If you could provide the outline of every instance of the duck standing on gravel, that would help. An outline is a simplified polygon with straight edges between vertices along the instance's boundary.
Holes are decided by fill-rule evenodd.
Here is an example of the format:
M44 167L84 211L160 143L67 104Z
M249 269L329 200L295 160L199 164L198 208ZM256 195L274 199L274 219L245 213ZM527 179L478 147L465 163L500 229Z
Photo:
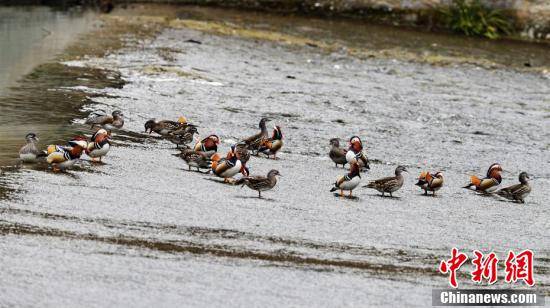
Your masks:
M113 128L119 129L123 127L124 123L124 116L120 110L114 110L111 115L106 114L103 112L95 112L86 120L85 124L91 125L92 128L96 126L104 127L109 130Z
M266 118L262 118L259 123L260 132L241 141L243 142L247 145L248 149L249 150L250 150L257 155L257 153L262 141L267 138L268 138L268 133L266 125L266 123L270 121L270 119Z
M337 190L341 190L339 196L342 197L344 196L344 190L349 190L349 197L352 198L352 190L356 188L360 184L361 178L358 164L357 159L353 158L350 164L350 172L344 176L340 176L334 184L334 187L329 191L333 192Z
M176 145L178 149L181 146L185 146L190 143L194 140L194 135L198 133L198 131L196 125L191 124L187 124L187 125L181 127L171 132L166 135L166 139L167 139Z
M395 170L395 177L388 177L369 182L365 187L375 189L383 194L382 195L383 197L385 193L389 193L392 198L392 193L398 190L402 187L404 182L404 178L401 172L407 172L407 169L403 166L399 165Z
M38 149L37 144L39 139L35 133L28 133L25 138L26 144L20 149L19 154L20 160L24 163L31 163L36 162L39 158L48 156L46 152Z
M200 172L200 169L210 169L212 162L210 158L204 152L196 151L187 147L182 149L180 154L178 156L182 158L185 161L189 168L190 171L192 167L197 168L197 171Z
M363 151L363 147L361 139L357 136L354 136L350 138L349 145L349 149L347 153L346 154L346 158L347 162L351 164L352 159L354 158L356 159L359 166L361 172L364 169L370 169L369 162L367 158L364 154Z
M503 170L500 164L495 163L490 166L488 170L485 178L481 179L476 176L471 176L469 184L463 187L470 189L473 187L475 191L487 192L491 192L495 190L497 186L501 183L502 180L501 173Z
M236 145L232 145L225 159L221 157L219 153L215 153L211 158L212 161L211 168L214 174L220 177L224 178L224 183L232 182L231 178L240 172L246 173L236 151Z
M519 174L519 184L513 185L499 190L495 193L509 200L513 200L520 203L525 203L524 199L528 196L531 191L531 188L528 182L529 176L526 171Z
M434 174L424 171L419 175L418 181L415 185L419 186L420 188L424 190L424 195L428 195L428 191L431 191L433 196L435 196L436 191L442 187L444 183L444 178L442 172L437 172Z
M196 143L193 150L202 152L209 157L210 157L217 152L218 146L220 143L220 138L216 135L212 134Z
M277 183L277 179L276 176L281 176L278 170L273 169L268 172L267 176L247 176L243 177L236 181L235 185L245 185L251 189L258 191L258 198L262 198L261 193L263 191L271 190Z
M91 138L91 142L89 142L87 147L85 151L88 156L92 158L92 162L96 162L96 158L100 162L102 161L102 157L108 153L110 149L110 145L109 138L110 140L110 135L107 130L103 129L99 129L98 131L93 134Z
M280 127L279 126L275 126L273 132L272 137L267 139L268 138L264 139L260 144L260 147L258 148L258 152L267 155L268 159L272 154L274 159L277 159L276 155L278 151L282 148L283 144L283 135Z
M334 163L336 167L341 164L343 168L348 163L346 157L347 150L340 148L340 140L337 138L331 138L330 141L331 148L329 154L329 156Z
M248 162L251 156L250 153L247 148L246 144L242 142L236 144L236 151L238 156L244 166L247 162Z
M87 147L88 143L86 137L82 136L76 136L68 142L69 146L64 146L52 145L48 146L48 151L47 162L52 165L53 171L63 171L72 167L81 156L83 152Z
M147 121L144 125L145 129L145 132L150 134L154 132L162 136L165 136L174 131L180 128L187 126L187 120L184 116L179 117L177 123L176 121L166 120L157 121L156 119L151 119Z

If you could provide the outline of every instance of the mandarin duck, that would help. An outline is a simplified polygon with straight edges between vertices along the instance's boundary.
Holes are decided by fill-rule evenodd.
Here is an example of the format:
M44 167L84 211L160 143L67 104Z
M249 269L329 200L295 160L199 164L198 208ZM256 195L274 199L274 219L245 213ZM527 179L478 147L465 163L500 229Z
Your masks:
M52 145L48 146L48 151L47 162L52 165L54 171L62 171L71 168L76 162L80 157L84 151L87 147L88 143L85 136L76 136L68 142L69 146L64 146Z
M47 152L38 149L37 144L39 140L36 134L32 133L28 133L25 138L26 144L21 148L19 152L19 156L20 160L24 163L29 163L36 162L39 158L47 156Z
M209 135L209 136L201 140L195 144L194 149L195 151L199 151L204 153L209 157L216 153L217 151L218 146L220 143L220 138L216 135Z
M491 192L495 190L497 186L501 183L502 179L501 175L502 169L501 164L495 163L490 166L488 170L485 178L481 179L476 176L471 176L469 184L463 187L469 189L473 186L476 191L487 192Z
M190 171L192 167L196 167L198 172L201 169L211 169L212 160L203 152L195 151L189 148L184 148L178 156L182 158L185 161L189 168Z
M435 196L436 191L440 189L443 186L444 182L443 172L438 172L434 174L429 174L431 173L423 171L425 172L421 172L420 177L419 175L418 181L415 185L419 186L420 188L424 190L424 195L427 195L429 191L433 192L432 196Z
M212 162L211 167L213 173L219 177L224 178L224 182L231 182L230 178L231 178L240 172L246 174L246 170L240 160L236 151L236 147L237 146L233 145L225 158L222 158L220 154L216 153L211 157Z
M331 148L329 154L329 156L334 163L336 167L341 164L344 168L347 163L346 154L347 153L345 149L340 148L340 142L338 138L331 138L330 141Z
M350 139L349 144L349 148L346 154L346 159L349 164L353 158L356 158L359 166L360 170L366 169L370 169L369 162L366 156L364 155L363 150L363 146L361 140L358 136L352 136Z
M274 159L277 159L276 155L278 151L282 148L283 144L283 135L280 127L275 125L273 132L272 137L267 139L263 139L257 151L264 154L268 156L268 159L272 154Z
M120 110L114 110L111 115L106 114L103 112L95 112L86 120L85 124L90 124L92 129L95 125L96 126L104 127L108 129L117 128L119 129L123 127L124 123L124 116Z
M276 176L281 176L278 170L273 169L268 172L267 176L245 176L237 180L235 184L240 185L240 184L245 185L251 189L258 191L258 198L262 198L261 193L263 191L271 190L277 183L277 179Z
M334 184L334 187L329 191L333 192L337 190L341 190L339 196L342 197L344 196L344 190L349 191L349 197L352 198L352 190L356 188L360 184L361 178L358 164L357 159L353 158L350 164L350 171L347 175L340 176Z
M236 151L242 163L245 164L248 162L251 156L249 152L245 143L241 142L236 145Z
M247 146L248 150L250 150L257 154L257 152L259 148L262 141L268 137L268 132L267 130L266 123L270 121L270 119L266 118L262 118L259 123L260 132L241 141L244 142Z
M154 132L160 135L164 136L180 128L187 126L187 121L184 116L179 117L177 123L176 121L166 120L157 121L156 119L151 119L147 121L144 125L145 129L145 132L150 134Z
M196 126L192 124L188 124L185 126L183 126L167 134L166 139L167 139L176 145L178 149L182 144L184 146L190 143L194 140L194 135L198 133Z
M526 172L521 172L519 175L519 184L513 185L499 190L495 193L509 200L513 200L520 203L525 203L524 199L528 196L531 191L531 188L528 182L529 176Z
M398 190L402 187L404 182L404 178L401 172L407 172L407 169L403 166L399 165L395 170L395 177L388 177L369 182L365 187L374 189L382 193L383 197L385 193L389 193L392 198L392 193Z
M93 134L91 138L91 142L89 142L85 152L92 160L94 163L96 160L102 161L102 157L108 153L110 149L110 141L109 143L110 135L108 131L104 129L99 129Z

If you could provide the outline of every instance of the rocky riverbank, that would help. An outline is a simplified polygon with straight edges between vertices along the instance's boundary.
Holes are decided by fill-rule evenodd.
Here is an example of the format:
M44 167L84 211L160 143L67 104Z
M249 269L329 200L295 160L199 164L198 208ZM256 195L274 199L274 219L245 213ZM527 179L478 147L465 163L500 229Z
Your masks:
M130 3L161 3L190 4L231 7L273 12L294 13L321 16L344 17L359 18L379 23L406 26L412 26L430 30L445 30L442 20L441 11L448 7L454 1L450 0L167 0L114 0L114 4L123 5ZM550 41L550 2L543 0L501 0L497 1L489 0L480 0L483 4L491 8L500 10L509 17L515 30L513 37L519 37L546 41Z

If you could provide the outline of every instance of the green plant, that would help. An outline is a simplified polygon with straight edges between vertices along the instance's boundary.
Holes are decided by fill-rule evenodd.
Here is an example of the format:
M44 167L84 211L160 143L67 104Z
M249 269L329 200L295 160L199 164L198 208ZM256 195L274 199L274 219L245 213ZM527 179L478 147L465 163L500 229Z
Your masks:
M501 10L491 8L482 4L479 0L454 0L452 4L448 8L443 10L442 12L446 26L455 32L462 33L469 36L481 36L493 39L497 38L502 34L509 34L513 31L511 22Z

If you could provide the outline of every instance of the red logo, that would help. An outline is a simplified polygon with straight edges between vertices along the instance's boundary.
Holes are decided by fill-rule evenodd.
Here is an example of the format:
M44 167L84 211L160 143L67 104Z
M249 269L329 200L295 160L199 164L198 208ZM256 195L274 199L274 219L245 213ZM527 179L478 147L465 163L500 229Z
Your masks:
M505 281L508 283L515 283L519 280L523 280L528 286L533 286L535 282L533 276L533 265L534 255L531 250L525 250L516 255L513 251L509 251L505 263ZM481 283L485 281L489 284L494 284L498 279L498 271L499 259L495 253L491 252L485 255L477 250L473 250L474 257L472 260L473 269L470 273L472 282ZM440 262L439 271L444 274L448 274L449 278L449 284L454 288L458 288L457 273L460 268L469 258L466 254L459 252L457 248L452 248L451 253L451 258Z

